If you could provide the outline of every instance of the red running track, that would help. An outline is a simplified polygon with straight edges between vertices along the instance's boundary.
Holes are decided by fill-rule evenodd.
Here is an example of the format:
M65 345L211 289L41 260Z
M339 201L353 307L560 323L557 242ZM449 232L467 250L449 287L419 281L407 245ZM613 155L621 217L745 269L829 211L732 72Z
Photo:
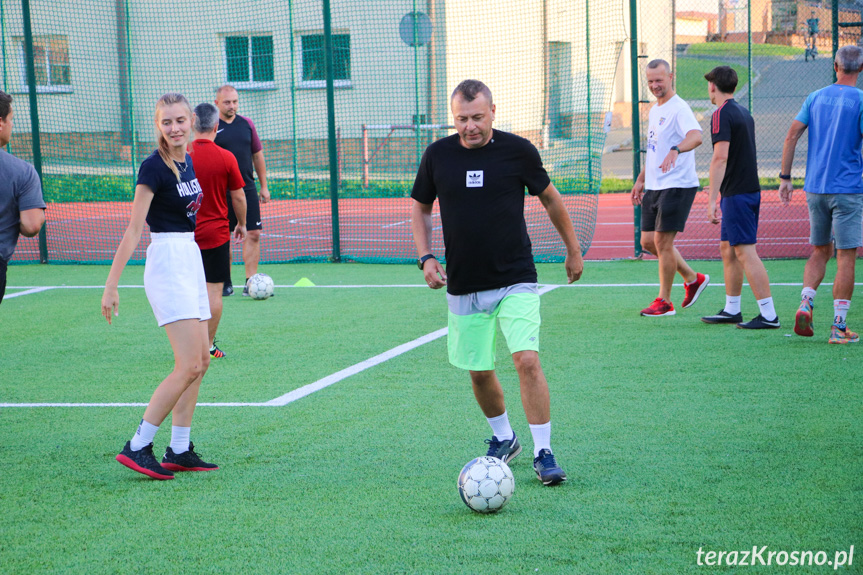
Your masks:
M110 262L128 223L131 207L130 202L48 204L47 227L49 262ZM372 261L395 260L409 261L415 259L410 220L410 200L405 198L388 199L342 199L339 203L341 253L346 260ZM262 261L327 260L332 254L331 208L329 200L279 200L263 205ZM634 256L633 208L628 194L606 194L597 196L565 196L564 200L573 216L582 241L591 243L586 258L596 260L629 258ZM762 193L758 253L763 257L808 257L811 250L808 244L808 214L803 193L797 192L791 205L782 206L774 190ZM684 257L691 259L719 259L719 227L706 222L707 194L699 193L693 206L685 232L679 234L676 244ZM539 260L559 258L563 253L560 240L538 201L528 198L525 214L535 254ZM37 238L21 238L12 261L38 261ZM132 259L142 261L150 235L146 232ZM436 226L433 241L435 251L440 253L444 250L440 231ZM239 247L234 245L234 262L241 259ZM438 214L434 211L435 225L439 225Z

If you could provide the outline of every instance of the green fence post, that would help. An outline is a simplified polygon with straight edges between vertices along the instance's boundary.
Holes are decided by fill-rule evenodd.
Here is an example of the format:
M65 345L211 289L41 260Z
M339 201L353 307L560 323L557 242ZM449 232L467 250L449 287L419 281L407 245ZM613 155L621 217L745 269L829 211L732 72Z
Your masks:
M22 0L23 22L25 41L25 60L26 74L29 92L29 97L31 128L31 136L34 166L44 189L44 182L42 170L42 163L40 133L38 117L34 58L33 53L33 39L32 35L29 0ZM40 263L48 263L46 224L41 228L39 234Z
M832 55L833 61L835 61L835 57L839 47L838 45L839 41L838 35L839 23L839 4L838 0L832 0L832 21L831 25L832 41ZM837 82L837 76L835 68L833 66L833 82Z
M291 104L292 126L292 152L294 183L294 198L299 199L298 155L297 146L297 130L296 97L297 86L296 77L295 50L294 22L293 17L293 4L294 0L289 0L288 6L289 10L290 44L291 48L290 52L291 56L290 62L291 70Z
M340 250L338 190L339 184L338 161L336 138L334 99L334 71L330 0L323 0L323 14L324 28L327 102L328 124L328 138L331 198L332 239L333 243L332 261L337 262L341 261Z
M632 121L633 178L633 184L641 171L640 153L640 104L638 51L637 30L637 0L630 0L630 39L631 79ZM642 257L640 222L641 218L641 206L634 206L634 249L635 257Z

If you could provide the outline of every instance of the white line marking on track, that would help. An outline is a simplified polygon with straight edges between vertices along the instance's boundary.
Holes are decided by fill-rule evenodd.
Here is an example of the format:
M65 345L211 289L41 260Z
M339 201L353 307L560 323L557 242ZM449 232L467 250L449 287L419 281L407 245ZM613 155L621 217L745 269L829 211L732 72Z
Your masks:
M283 406L330 386L349 377L423 345L447 335L449 328L442 328L401 345L302 387L264 403L257 402L243 403L238 402L218 403L199 403L196 405L210 407ZM9 407L146 407L147 403L0 403L0 408ZM556 285L542 285L538 291L540 296L562 286Z
M25 291L8 294L4 295L4 299L10 299L15 297L37 293L50 290L56 288L53 286L45 286L43 287L33 287L25 290Z

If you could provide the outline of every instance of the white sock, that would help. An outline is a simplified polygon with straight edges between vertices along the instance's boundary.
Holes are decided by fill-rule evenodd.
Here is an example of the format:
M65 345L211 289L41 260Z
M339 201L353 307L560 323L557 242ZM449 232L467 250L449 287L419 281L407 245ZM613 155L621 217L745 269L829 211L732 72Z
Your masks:
M731 315L735 315L740 313L741 309L740 305L741 301L741 295L735 296L726 295L726 303L724 309L725 312Z
M777 314L775 310L773 301L772 297L768 297L757 301L759 306L760 314L768 321L773 321L777 318Z
M801 293L801 299L809 299L810 303L814 303L814 299L816 294L816 290L812 288L808 287L804 287Z
M172 426L172 436L170 446L172 450L175 454L183 453L189 450L190 434L190 427L184 427Z
M534 444L534 459L539 455L540 450L545 449L551 451L550 444L550 438L551 424L550 421L544 424L536 425L531 424L529 425Z
M835 299L834 302L834 312L835 316L833 324L843 329L846 327L846 319L848 311L850 307L851 300Z
M491 418L486 418L492 428L493 434L498 440L509 440L513 438L514 434L509 421L507 412L505 411L502 415Z
M159 428L160 427L151 424L142 419L135 434L130 442L130 446L131 450L136 451L140 450L153 442L155 435Z

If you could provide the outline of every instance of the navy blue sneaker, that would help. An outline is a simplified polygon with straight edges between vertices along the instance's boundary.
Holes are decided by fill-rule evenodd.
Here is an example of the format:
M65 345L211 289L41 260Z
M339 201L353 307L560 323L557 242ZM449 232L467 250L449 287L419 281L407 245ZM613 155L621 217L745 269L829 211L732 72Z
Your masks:
M231 296L234 292L232 284L228 283L226 283L223 287L222 297L226 297Z
M156 459L153 453L153 444L151 443L140 450L136 451L131 450L130 442L127 442L121 452L116 456L116 460L123 465L133 470L158 480L171 480L175 477L171 471L162 467Z
M512 440L499 440L495 435L490 439L485 441L489 446L486 456L494 457L499 459L506 463L514 458L521 453L522 447L514 433Z
M558 465L552 452L547 449L542 449L534 460L534 469L540 481L545 485L555 485L566 481L566 474Z

